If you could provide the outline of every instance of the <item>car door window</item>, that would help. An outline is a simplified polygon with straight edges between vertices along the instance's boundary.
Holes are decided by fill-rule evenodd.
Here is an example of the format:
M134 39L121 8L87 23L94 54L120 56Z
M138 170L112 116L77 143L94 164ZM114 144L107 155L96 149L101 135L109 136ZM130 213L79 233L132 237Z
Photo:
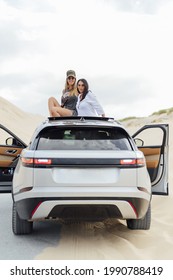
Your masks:
M159 194L168 195L168 153L169 131L169 124L151 124L143 127L134 134L133 137L137 145L138 149L142 151L145 155L147 168L149 173L152 185L152 194Z
M138 134L137 138L142 140L141 145L142 146L138 146L139 150L140 150L144 153L148 170L150 177L150 178L152 182L156 179L159 167L159 163L161 158L161 148L163 140L163 130L157 127L153 127L152 129L146 129L142 131Z
M10 154L11 149L11 145L7 145L8 140L11 136L8 132L0 128L0 165L1 167L5 167L9 166L14 157L14 156L11 152ZM9 147L9 152L8 150Z
M137 138L142 140L143 142L143 146L160 146L162 145L163 137L163 131L162 129L157 127L153 127L151 131L151 129L147 129L143 130L138 134Z
M21 152L23 148L20 142L7 131L3 128L0 128L0 183L1 181L0 185L3 184L3 181L10 181L13 173L13 169L16 164L16 160Z

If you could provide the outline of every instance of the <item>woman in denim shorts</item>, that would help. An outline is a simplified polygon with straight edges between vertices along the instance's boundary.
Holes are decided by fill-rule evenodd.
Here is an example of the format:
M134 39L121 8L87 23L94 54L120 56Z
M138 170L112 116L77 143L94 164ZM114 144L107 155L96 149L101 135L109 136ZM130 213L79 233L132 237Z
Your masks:
M76 75L74 70L68 70L66 74L66 80L65 87L62 93L61 102L61 106L59 103L54 97L50 97L48 101L48 106L49 112L51 117L70 116L77 115L76 105L78 98L78 94L76 86Z

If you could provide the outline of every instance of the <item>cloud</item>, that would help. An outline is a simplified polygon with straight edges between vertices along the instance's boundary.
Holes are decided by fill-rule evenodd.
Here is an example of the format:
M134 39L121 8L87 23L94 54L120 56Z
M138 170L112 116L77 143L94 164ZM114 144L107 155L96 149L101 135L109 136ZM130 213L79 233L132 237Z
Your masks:
M162 5L164 5L172 1L170 0L148 0L106 0L104 1L115 7L117 10L125 12L129 12L141 14L156 14Z
M0 36L1 40L0 57L1 66L0 71L0 95L24 109L31 112L47 114L47 100L50 96L55 95L60 100L62 90L64 86L65 74L68 69L75 69L78 78L86 78L90 84L91 90L95 93L107 112L114 112L120 117L131 115L144 115L166 106L170 106L170 97L168 96L172 91L173 56L172 52L173 46L172 32L173 26L172 17L173 7L172 2L167 0L140 1L124 0L90 0L86 1L76 0L56 0L17 1L7 0L0 0Z
M19 9L24 10L28 10L30 11L42 13L43 12L54 12L54 2L56 1L48 0L36 0L32 1L14 0L5 0L4 3L5 1L8 5L9 6Z

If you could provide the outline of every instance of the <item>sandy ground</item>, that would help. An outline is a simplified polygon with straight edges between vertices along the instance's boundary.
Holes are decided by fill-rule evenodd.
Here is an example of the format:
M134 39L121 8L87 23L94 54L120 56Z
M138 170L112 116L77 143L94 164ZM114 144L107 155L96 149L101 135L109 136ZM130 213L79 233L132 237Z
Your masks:
M173 212L173 197L172 193L173 181L173 175L169 172L169 191L170 193L168 197L160 196L153 196L152 203L152 220L151 229L147 231L128 230L124 221L114 220L114 219L101 222L90 223L82 222L64 224L63 223L59 243L58 241L59 237L57 231L57 246L49 246L43 250L41 253L34 258L38 260L53 259L66 260L104 260L123 259L127 260L134 259L150 259L157 260L162 259L169 260L173 260L173 220L172 216ZM24 141L28 143L36 126L47 117L27 114L4 99L0 97L0 115L1 123L10 129ZM173 131L173 114L168 115L163 114L160 116L154 116L146 118L141 118L130 120L123 123L131 134L133 133L139 128L146 124L157 123L169 123L170 127L170 132L169 145L170 143L169 171L171 170L173 160L172 155L173 139L172 135Z

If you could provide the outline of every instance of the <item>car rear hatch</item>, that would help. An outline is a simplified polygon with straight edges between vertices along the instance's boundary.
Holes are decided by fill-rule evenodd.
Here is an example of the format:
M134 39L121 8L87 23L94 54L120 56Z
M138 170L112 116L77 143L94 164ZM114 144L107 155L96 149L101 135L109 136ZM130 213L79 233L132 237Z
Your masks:
M35 161L34 170L34 187L100 187L102 186L107 187L113 187L117 186L121 187L128 186L135 186L137 182L137 173L136 152L134 151L65 151L36 151L34 157Z
M40 132L37 139L36 150L34 156L34 186L37 187L75 187L79 188L86 187L95 187L136 186L137 182L137 167L143 166L138 157L142 156L142 152L139 156L134 148L130 137L122 127L110 126L85 125L77 124L70 126L57 126L49 127Z

